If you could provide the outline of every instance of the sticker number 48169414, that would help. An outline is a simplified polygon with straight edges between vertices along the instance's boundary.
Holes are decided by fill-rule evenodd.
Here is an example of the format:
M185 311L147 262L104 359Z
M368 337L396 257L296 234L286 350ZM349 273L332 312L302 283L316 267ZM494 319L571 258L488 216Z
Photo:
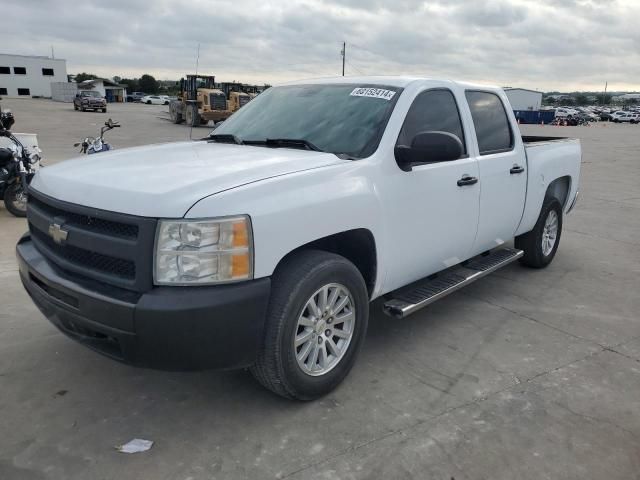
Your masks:
M375 88L367 87L357 87L351 92L350 96L358 96L363 97L378 98L387 100L391 100L397 92L391 90Z

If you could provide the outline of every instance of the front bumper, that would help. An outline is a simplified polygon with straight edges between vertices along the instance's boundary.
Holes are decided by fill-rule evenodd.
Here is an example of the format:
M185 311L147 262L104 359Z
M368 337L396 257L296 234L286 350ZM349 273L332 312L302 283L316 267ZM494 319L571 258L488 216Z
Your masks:
M167 370L188 370L214 368L227 369L247 367L253 363L262 336L270 290L270 279L266 278L242 283L207 287L158 287L141 294L110 286L63 272L45 259L35 247L28 234L24 234L16 248L21 279L25 288L42 313L64 334L92 349L117 360L137 366Z

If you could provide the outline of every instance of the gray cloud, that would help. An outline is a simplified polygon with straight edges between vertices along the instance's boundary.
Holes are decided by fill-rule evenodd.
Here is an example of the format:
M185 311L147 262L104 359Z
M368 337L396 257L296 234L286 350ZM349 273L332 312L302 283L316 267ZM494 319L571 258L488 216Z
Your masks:
M159 78L177 78L195 68L196 45L201 44L200 72L218 75L218 79L272 83L299 78L339 74L341 66L340 51L342 41L347 40L347 74L416 74L544 89L599 89L607 80L613 88L640 90L640 2L632 0L316 0L258 2L254 0L159 0L152 2L137 0L84 1L58 0L31 0L19 3L13 1L4 7L2 52L47 55L52 44L58 57L66 58L69 72L89 71L104 76L136 76L148 72Z

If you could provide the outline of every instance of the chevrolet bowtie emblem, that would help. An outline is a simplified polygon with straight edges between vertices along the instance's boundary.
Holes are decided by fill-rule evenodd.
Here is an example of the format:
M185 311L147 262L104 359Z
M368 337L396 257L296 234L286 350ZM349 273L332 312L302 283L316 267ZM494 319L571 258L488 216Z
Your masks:
M64 230L60 224L54 223L50 225L48 231L49 236L53 239L55 243L59 244L63 244L66 240L68 235L68 231Z

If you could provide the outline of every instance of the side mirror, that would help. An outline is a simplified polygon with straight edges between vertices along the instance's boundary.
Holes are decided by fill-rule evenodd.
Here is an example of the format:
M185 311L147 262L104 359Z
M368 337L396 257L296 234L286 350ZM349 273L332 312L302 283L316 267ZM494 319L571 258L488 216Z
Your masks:
M437 131L428 131L417 133L412 140L410 146L402 145L396 146L394 151L397 163L402 170L407 171L411 171L413 165L418 164L431 163L457 160L462 156L464 149L461 140L455 135L447 132Z

